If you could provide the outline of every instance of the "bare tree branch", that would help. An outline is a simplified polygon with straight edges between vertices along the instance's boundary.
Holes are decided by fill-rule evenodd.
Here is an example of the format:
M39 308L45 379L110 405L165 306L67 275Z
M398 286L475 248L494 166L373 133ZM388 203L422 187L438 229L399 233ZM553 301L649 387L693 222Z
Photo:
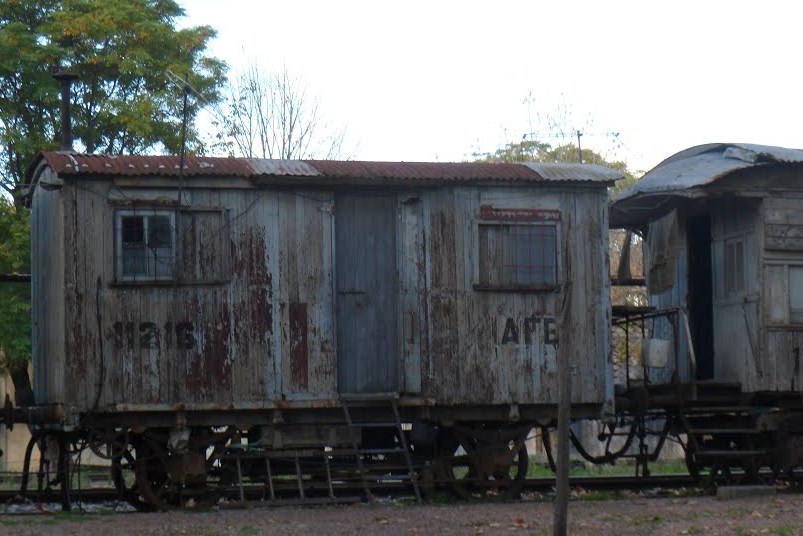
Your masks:
M341 158L346 129L332 129L328 124L321 121L317 101L309 96L302 80L291 75L286 67L280 72L268 74L252 63L247 69L235 76L230 83L228 101L228 112L229 120L225 134L231 140L231 144L238 156L287 159L322 158Z

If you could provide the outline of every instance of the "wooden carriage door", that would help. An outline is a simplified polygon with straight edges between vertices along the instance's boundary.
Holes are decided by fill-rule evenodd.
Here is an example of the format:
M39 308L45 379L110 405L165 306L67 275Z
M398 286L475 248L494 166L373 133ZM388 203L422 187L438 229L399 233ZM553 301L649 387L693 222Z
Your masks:
M335 197L336 302L338 382L340 393L365 393L394 392L398 390L397 308L396 297L397 278L396 255L396 204L394 196L342 194Z

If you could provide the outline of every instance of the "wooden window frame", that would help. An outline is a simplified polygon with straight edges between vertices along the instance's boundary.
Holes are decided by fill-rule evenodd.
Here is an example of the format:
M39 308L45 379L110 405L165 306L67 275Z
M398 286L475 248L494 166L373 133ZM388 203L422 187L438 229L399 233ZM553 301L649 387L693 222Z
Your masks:
M513 209L482 206L479 218L474 225L476 250L474 289L480 291L538 292L553 292L560 287L560 212L556 210L530 209ZM496 232L500 234L494 239L502 241L503 255L507 258L501 260L502 266L496 268L496 281L494 274L488 272L488 260L492 253L487 247L489 237L484 235Z
M226 284L231 279L230 266L230 241L228 235L229 226L227 209L219 207L183 207L179 209L150 207L146 208L133 207L129 204L122 206L112 204L114 216L114 279L110 284L114 286L166 286L170 285L191 286L205 286ZM171 233L172 261L170 276L161 276L155 277L149 274L139 274L127 275L123 273L122 228L122 217L141 216L170 216ZM178 227L187 218L192 218L198 214L213 214L219 219L221 236L217 238L217 256L213 277L203 277L187 273L187 267L182 264L188 260L183 258L188 237L183 235Z
M126 283L135 282L159 282L170 281L174 280L176 251L176 235L175 212L171 210L149 209L117 209L114 213L114 242L115 276L117 281ZM123 234L123 218L141 218L143 223L143 240L141 248L145 251L145 273L126 273L126 247ZM168 247L155 248L150 247L150 222L152 218L168 218L170 234ZM157 273L156 265L160 262L169 263L169 268L166 273L161 274ZM156 253L156 249L169 249L169 259L165 260ZM136 246L128 246L133 251Z

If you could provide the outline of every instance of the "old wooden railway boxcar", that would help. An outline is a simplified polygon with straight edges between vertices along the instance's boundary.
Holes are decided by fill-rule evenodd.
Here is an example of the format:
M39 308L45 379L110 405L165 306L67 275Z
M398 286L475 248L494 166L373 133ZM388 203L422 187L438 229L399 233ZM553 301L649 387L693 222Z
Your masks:
M343 393L397 393L402 405L430 406L459 420L484 417L483 407L506 417L548 418L557 401L556 358L571 359L575 415L597 415L613 394L610 366L607 188L619 174L597 166L541 164L421 163L300 161L188 157L180 170L178 157L84 155L68 152L40 153L29 174L32 219L34 392L38 403L64 403L81 412L129 414L177 411L335 408ZM572 338L572 355L561 355L561 342ZM568 317L559 318L563 302Z

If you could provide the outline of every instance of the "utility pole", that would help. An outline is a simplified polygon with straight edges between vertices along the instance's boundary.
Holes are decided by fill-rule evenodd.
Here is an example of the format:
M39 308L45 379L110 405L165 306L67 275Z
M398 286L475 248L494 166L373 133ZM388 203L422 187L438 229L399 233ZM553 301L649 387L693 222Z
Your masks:
M569 429L571 417L571 408L572 388L571 384L572 362L574 355L574 349L573 338L576 334L573 329L571 309L572 290L571 271L571 264L567 255L565 266L565 273L566 281L563 287L558 321L559 331L556 353L557 365L558 398L556 470L556 487L554 514L554 536L566 536L568 521L569 489Z
M582 134L578 129L576 132L577 139L578 155L578 162L582 164L583 162L581 144L581 138Z

